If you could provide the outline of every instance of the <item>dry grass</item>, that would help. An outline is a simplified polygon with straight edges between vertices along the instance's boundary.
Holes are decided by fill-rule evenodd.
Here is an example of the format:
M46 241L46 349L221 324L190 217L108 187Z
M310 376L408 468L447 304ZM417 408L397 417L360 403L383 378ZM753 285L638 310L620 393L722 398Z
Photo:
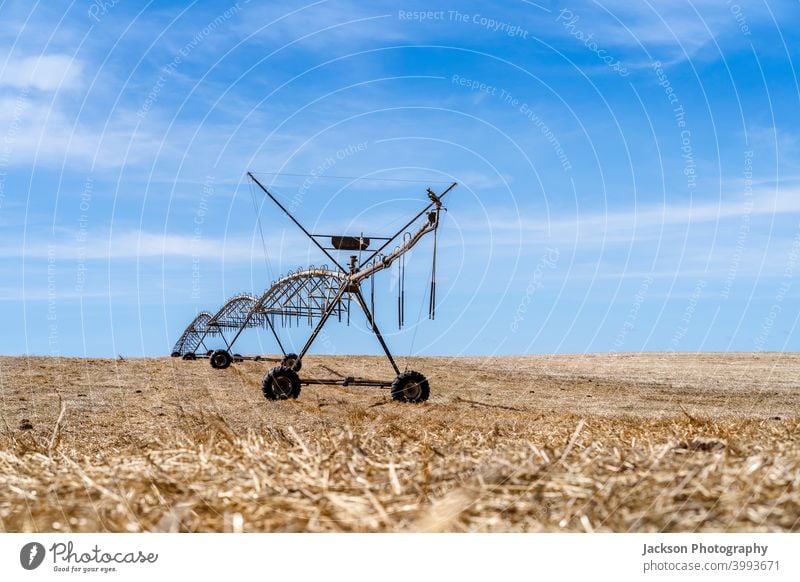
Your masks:
M411 361L431 378L434 392L430 402L420 406L392 403L386 392L363 388L305 387L298 402L265 402L258 389L265 363L243 363L225 371L213 371L205 361L155 360L72 360L40 358L0 358L0 529L9 531L800 531L800 357L781 355L666 355L545 357ZM374 376L383 369L378 359L319 358L304 361L310 374L329 375L331 370Z

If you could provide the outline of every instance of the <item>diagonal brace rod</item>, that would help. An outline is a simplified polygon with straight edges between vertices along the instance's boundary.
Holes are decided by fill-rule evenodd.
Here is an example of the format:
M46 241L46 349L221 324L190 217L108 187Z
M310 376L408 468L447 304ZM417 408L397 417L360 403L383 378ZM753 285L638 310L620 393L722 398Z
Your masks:
M247 174L263 191L302 231L343 273L347 272L336 260L314 237L276 198L272 194L266 187L259 182L251 172L247 172Z
M348 283L344 281L334 298L326 308L319 321L315 327L306 343L298 355L294 365L292 368L296 371L297 366L300 364L302 359L318 335L325 323L343 297L348 288Z
M373 332L376 336L382 347L388 359L397 375L400 375L400 371L387 345L384 340L382 335L375 322L373 316L368 307L362 295L359 287L355 287L355 291L352 291L363 310L371 327Z
M430 210L437 203L431 202L413 218L410 220L382 245L358 265L359 270L360 269L371 261L375 257L395 239L401 234L411 225L415 222L424 214ZM454 188L458 185L454 181L443 193L438 196L439 201Z

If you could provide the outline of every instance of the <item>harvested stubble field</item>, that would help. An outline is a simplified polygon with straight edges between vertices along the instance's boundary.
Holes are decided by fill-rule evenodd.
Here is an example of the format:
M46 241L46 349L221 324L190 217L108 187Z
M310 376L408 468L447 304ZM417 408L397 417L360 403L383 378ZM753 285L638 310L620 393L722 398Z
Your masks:
M419 405L393 403L384 389L304 386L298 401L268 402L260 394L260 380L268 362L245 362L217 372L204 360L186 362L179 359L92 360L41 358L0 358L2 421L0 443L0 529L9 531L800 531L800 354L619 354L548 357L411 359L408 366L425 372L432 384L432 399ZM379 358L308 357L303 372L328 377L337 372L371 377L391 375Z

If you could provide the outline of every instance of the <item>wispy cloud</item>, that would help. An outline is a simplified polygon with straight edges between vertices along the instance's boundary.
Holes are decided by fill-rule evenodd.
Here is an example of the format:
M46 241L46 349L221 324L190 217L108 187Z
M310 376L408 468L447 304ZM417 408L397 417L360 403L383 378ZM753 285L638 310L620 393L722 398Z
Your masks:
M262 261L264 253L260 238L239 233L222 238L218 237L167 233L131 229L114 233L100 232L81 233L64 230L49 242L45 242L39 237L36 242L23 248L19 245L7 244L0 246L0 257L9 258L72 260L76 261L149 259L156 258L196 258L206 262L239 262ZM310 255L306 247L280 236L273 236L265 240L268 253L273 260L290 263L308 261Z
M742 220L744 216L751 217L800 213L800 189L786 189L777 191L759 191L748 200L742 198L716 202L703 201L683 204L647 204L636 208L612 209L607 212L592 211L571 216L553 216L549 221L526 216L510 217L506 215L500 216L495 212L482 219L470 216L460 223L464 230L488 229L495 236L492 243L519 245L521 235L523 241L536 240L578 245L629 243L638 240L652 240L667 236L672 232L681 237L686 237L685 228L673 230L678 227L736 220ZM508 236L518 232L520 236Z
M707 49L722 57L714 44L736 38L747 39L753 26L771 20L773 14L778 8L752 3L746 5L712 0L693 0L686 2L675 2L667 0L651 0L643 2L631 2L624 0L590 0L575 3L563 9L579 19L576 23L586 35L591 34L597 45L618 46L625 49L642 47L650 53L652 57L675 63L695 56ZM560 12L555 10L551 16L558 17Z
M159 141L146 134L137 134L134 139L135 126L114 120L103 130L84 123L78 122L56 106L31 97L0 97L0 125L15 125L16 130L7 145L11 153L10 163L26 166L35 161L40 164L48 164L62 167L65 162L82 166L115 167L148 159L158 149Z
M82 87L83 83L82 75L84 67L82 62L68 55L59 54L47 55L10 59L4 69L0 70L0 86L16 88L30 88L43 91L72 90Z
M255 17L247 19L239 26L242 34L254 34L256 39L264 39L270 42L297 43L297 48L305 48L330 54L333 48L360 46L366 41L378 40L382 43L406 39L408 35L399 27L389 27L386 22L394 22L396 11L387 7L374 4L361 5L347 0L332 2L321 0L307 5L299 9L286 3L274 3L253 13Z

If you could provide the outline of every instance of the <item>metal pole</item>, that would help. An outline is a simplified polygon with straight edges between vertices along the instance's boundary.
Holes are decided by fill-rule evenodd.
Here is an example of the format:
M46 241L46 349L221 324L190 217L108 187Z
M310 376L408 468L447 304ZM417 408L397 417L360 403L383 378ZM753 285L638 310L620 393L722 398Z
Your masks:
M205 347L204 340L209 332L209 325L207 324L205 329L200 337L200 339L198 343L198 348L200 344L202 344L204 348L208 349L206 345ZM217 327L220 333L221 335L221 328Z
M293 370L302 359L314 341L332 312L340 301L349 286L349 282L344 282L334 298L326 309L303 348L299 354L293 368Z
M254 310L251 310L248 314L245 320L238 330L234 337L230 343L231 348L247 325L254 314ZM283 355L284 355L285 357L286 353L272 323L269 318L268 314L265 313L264 316Z
M292 214L271 194L268 189L264 186L255 178L251 172L247 172L247 174L269 197L303 232L342 272L346 273L345 269L337 262L335 258L323 248L310 232L305 229L300 222L296 220Z
M403 233L406 229L424 214L433 206L435 205L435 202L431 202L419 213L400 229L380 247L358 266L358 269L360 269L376 256L398 236ZM453 182L441 195L438 196L439 201L457 185L457 182Z
M269 315L265 313L265 317L276 341L283 355L285 356L286 352L281 342L272 322L269 317Z
M371 326L385 353L397 375L400 375L400 371L393 358L386 344L362 295L359 287L356 287L356 290L351 293L355 295L358 302L361 306L367 318L368 322Z

